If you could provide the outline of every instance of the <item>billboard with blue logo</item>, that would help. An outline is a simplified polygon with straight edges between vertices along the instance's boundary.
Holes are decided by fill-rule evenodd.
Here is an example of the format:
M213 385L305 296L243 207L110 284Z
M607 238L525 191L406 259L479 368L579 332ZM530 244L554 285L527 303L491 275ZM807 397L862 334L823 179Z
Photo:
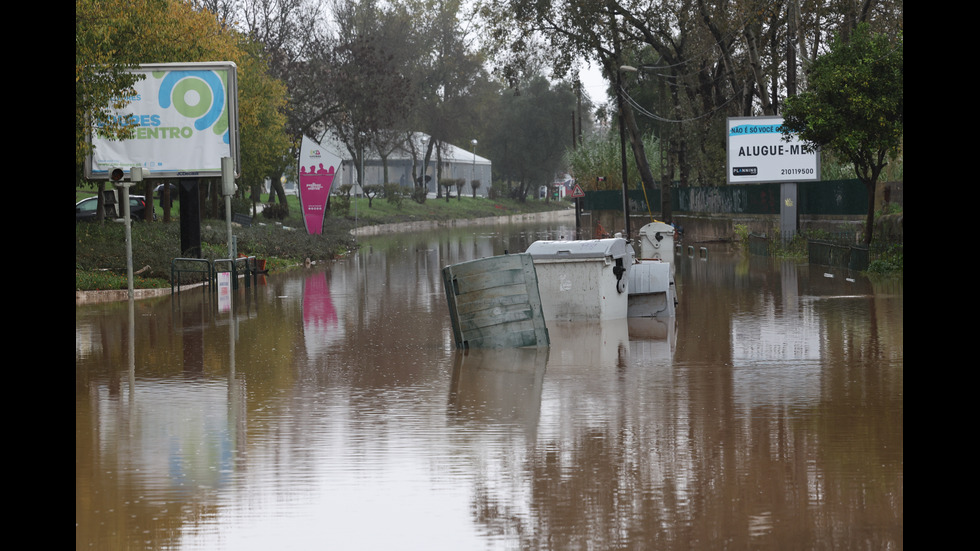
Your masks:
M86 166L86 176L94 179L107 178L112 167L120 167L127 171L133 167L144 167L151 178L216 177L221 175L221 157L233 157L236 167L240 167L238 133L237 76L235 63L230 62L207 62L209 63L145 64L132 71L143 76L134 86L135 93L126 99L126 106L116 110L117 122L132 129L127 139L115 140L101 135L97 127L92 129L91 136L93 151Z
M728 161L727 180L729 184L750 183L794 183L820 180L820 158L818 149L813 149L793 135L787 139L782 132L783 117L733 117L728 119L727 141L728 145Z

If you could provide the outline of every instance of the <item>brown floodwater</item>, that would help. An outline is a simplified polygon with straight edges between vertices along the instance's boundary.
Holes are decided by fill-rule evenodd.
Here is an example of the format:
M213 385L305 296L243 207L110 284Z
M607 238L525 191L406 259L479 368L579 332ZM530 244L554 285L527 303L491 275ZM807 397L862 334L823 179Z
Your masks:
M262 279L257 286L235 290L232 310L223 313L201 288L159 299L76 307L76 549L284 550L735 549L900 549L904 548L903 282L878 283L833 269L742 255L710 246L706 257L681 251L675 258L680 302L675 319L549 324L552 345L543 349L455 351L440 271L445 265L504 252L521 252L535 240L570 235L570 228L514 225L367 238L350 258Z

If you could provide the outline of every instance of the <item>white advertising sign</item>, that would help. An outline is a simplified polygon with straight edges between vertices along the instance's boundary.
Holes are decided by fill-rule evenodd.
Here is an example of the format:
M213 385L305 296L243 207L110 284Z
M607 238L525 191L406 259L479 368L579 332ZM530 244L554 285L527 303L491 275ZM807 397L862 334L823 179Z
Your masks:
M231 289L232 285L230 272L218 272L217 275L218 301L218 306L219 312L226 313L231 310Z
M99 128L92 128L93 152L86 166L88 178L106 178L111 167L120 167L127 171L132 167L142 167L149 170L148 177L163 178L221 176L221 157L233 157L236 166L240 166L237 125L237 77L235 64L230 62L157 64L142 65L134 71L145 77L134 85L135 93L124 108L116 110L116 117L121 124L133 127L132 137L122 140L112 140L100 135Z
M727 141L728 145L728 165L727 176L729 184L751 183L820 181L820 165L819 150L811 150L795 136L786 141L781 129L783 122L782 117L739 117L728 119Z

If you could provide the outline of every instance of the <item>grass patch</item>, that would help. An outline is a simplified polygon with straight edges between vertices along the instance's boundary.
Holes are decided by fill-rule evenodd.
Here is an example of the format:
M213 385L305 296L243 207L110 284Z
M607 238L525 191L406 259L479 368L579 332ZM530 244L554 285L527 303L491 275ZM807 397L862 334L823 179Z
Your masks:
M76 290L123 290L128 289L127 277L125 273L121 274L106 270L97 270L93 271L76 269ZM169 281L159 278L150 278L134 275L134 288L146 289L153 288L166 288L170 286Z
M454 196L447 201L443 198L430 198L421 204L412 200L403 189L400 196L391 199L381 194L370 200L366 197L350 198L348 209L341 208L341 196L331 195L331 210L327 211L324 223L325 228L333 221L346 220L351 224L362 226L427 220L436 221L446 221L456 219L468 219L569 209L573 205L569 200L549 201L529 199L525 202L504 198L493 199L468 196L464 193L462 197ZM296 195L287 195L288 216L280 218L266 218L260 211L255 217L255 222L280 223L284 226L306 231L299 199ZM76 201L95 195L94 189L77 189ZM162 221L164 213L159 201L154 197L153 205L158 221ZM171 208L171 218L176 221L179 216L179 203L174 201ZM248 202L241 199L241 204L235 205L235 213L246 209L240 205ZM260 204L267 205L269 196L263 193ZM248 209L247 215L252 215L251 209ZM215 224L221 221L211 221ZM277 204L275 210L280 208Z
M353 227L410 221L468 219L570 208L568 202L560 202L495 200L467 197L453 198L449 201L430 199L421 205L408 199L399 204L376 196L369 208L367 198L352 199L348 213L342 217L328 210L321 235L308 235L302 220L298 197L288 196L289 215L279 223L257 216L250 227L236 227L234 231L239 254L265 259L268 271L275 272L310 260L317 261L339 258L357 246L349 232ZM96 290L126 288L125 228L123 224L112 222L98 223L76 223L76 290ZM180 222L163 223L159 221L149 223L139 222L132 225L133 270L141 274L134 284L137 288L169 286L171 261L180 256ZM205 220L201 226L202 257L211 261L227 257L227 232L224 220Z
M376 197L371 201L364 197L350 199L350 204L344 208L332 208L327 213L325 224L329 224L331 220L344 219L359 226L363 226L420 221L446 221L458 219L472 219L528 213L544 212L571 208L571 203L566 201L547 201L529 200L523 203L509 199L491 199L480 197L453 197L449 200L430 198L421 204L407 198L397 201L390 201L383 197ZM294 206L290 197L290 215L283 223L303 228L298 202ZM339 207L343 207L337 197L332 197L331 203L337 202Z
M251 227L234 229L239 254L267 259L267 268L279 270L281 266L301 263L307 259L322 260L336 258L355 246L347 230L338 228L318 236L310 236L303 230L289 230L276 225L259 225ZM125 289L126 258L124 225L119 223L76 223L76 290L112 289L112 275L122 276ZM182 256L180 250L180 229L178 223L137 223L132 225L133 270L141 273L140 283L134 280L135 287L144 288L159 286L159 280L169 286L172 259ZM227 257L227 234L222 222L211 221L201 228L202 257L211 261Z

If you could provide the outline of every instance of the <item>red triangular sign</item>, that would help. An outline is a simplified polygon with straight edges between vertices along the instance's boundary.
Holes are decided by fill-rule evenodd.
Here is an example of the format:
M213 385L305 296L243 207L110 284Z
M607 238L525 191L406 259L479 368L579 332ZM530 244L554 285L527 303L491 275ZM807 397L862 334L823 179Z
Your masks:
M574 198L580 198L585 196L585 194L581 187L576 183L574 186L571 196Z

